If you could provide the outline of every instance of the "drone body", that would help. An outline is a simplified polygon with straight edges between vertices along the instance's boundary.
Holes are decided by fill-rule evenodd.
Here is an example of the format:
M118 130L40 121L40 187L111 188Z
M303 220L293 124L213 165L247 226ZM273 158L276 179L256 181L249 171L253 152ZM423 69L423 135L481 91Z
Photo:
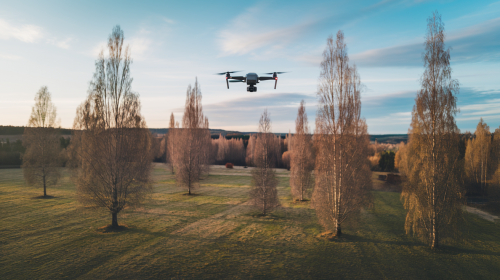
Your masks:
M256 92L258 87L254 86L260 81L267 80L275 80L275 85L274 89L276 89L277 81L278 79L277 74L287 73L285 72L281 72L265 73L268 75L272 75L272 77L267 76L263 77L259 77L256 73L249 73L245 75L247 76L231 76L231 73L240 72L238 71L230 71L232 72L227 71L229 72L218 73L218 75L226 75L226 81L228 90L229 88L229 82L242 82L247 84L247 91L250 92Z

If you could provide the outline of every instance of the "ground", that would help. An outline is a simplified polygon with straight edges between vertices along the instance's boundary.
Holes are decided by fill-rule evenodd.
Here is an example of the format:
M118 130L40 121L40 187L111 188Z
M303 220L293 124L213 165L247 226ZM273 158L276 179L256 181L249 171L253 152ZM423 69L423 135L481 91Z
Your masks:
M85 209L75 200L76 192L66 170L60 184L47 190L52 199L37 199L42 190L24 186L21 169L0 169L0 278L5 279L156 279L277 279L329 279L333 278L372 279L497 279L500 274L500 224L488 221L467 213L462 240L433 251L416 239L404 233L405 213L397 192L374 191L374 207L363 212L359 221L343 227L344 237L333 241L317 238L322 231L308 202L292 203L286 170L279 172L279 194L282 207L267 217L260 217L248 202L248 195L250 180L248 169L227 170L223 168L216 168L205 178L195 196L184 195L185 191L177 187L173 177L165 166L156 163L154 170L154 193L144 206L134 210L128 209L119 214L119 223L127 225L129 229L119 232L103 233L101 228L111 222L111 215L105 211Z

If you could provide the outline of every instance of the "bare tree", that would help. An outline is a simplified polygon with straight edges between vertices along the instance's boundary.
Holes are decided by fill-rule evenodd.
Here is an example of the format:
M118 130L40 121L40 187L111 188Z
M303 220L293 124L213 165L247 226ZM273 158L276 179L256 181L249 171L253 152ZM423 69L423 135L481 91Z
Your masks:
M267 109L265 109L259 121L259 132L256 139L255 146L255 151L253 160L256 166L256 167L252 172L252 180L250 193L250 197L253 199L254 205L262 211L262 215L266 215L270 211L279 205L279 200L276 187L278 183L275 172L273 168L275 165L274 147L273 146L275 137L271 132L271 121Z
M315 172L315 187L312 202L320 222L327 230L332 230L334 237L342 234L341 225L350 216L357 213L361 208L369 206L371 202L371 174L367 157L369 153L369 141L366 123L360 116L361 108L360 92L362 86L355 67L350 66L343 32L339 30L335 42L331 35L328 39L321 66L320 84L318 88L319 106L316 121L316 130L314 136L315 147L317 151Z
M201 104L202 98L200 87L196 79L194 86L189 85L187 91L185 109L183 119L183 128L176 132L177 141L175 141L176 146L175 149L174 162L176 173L176 179L178 184L188 189L188 194L191 195L194 189L198 188L200 177L203 172L207 172L209 167L209 151L211 140L208 128L208 120L204 117Z
M175 149L176 133L177 131L175 125L175 118L173 113L171 113L170 118L169 124L169 128L168 132L165 136L165 142L166 158L166 162L170 167L172 173L174 173L174 163Z
M55 130L56 122L56 108L51 100L51 95L46 86L40 88L35 97L35 103L27 126L24 131L23 140L23 145L27 148L22 158L24 163L22 165L24 178L29 185L39 186L43 186L44 197L48 197L46 189L48 185L55 185L60 177L61 157L61 150L58 132Z
M305 102L302 100L299 107L296 122L296 133L292 142L291 165L290 183L292 194L293 196L302 202L311 190L314 182L312 176L312 172L314 168L313 157L311 149L312 149L312 142L309 134L308 121L305 109Z
M103 49L96 62L96 71L90 84L87 99L78 108L74 123L74 132L71 151L78 198L84 205L109 209L112 216L112 228L118 227L117 214L125 208L134 206L140 203L148 192L152 189L150 175L152 160L151 148L152 142L150 133L140 112L140 106L139 95L133 92L131 88L130 66L132 62L128 46L123 50L124 35L120 27L116 26L109 37L108 42L109 57L105 58Z
M457 232L457 226L462 214L462 205L463 193L459 177L459 153L458 148L459 136L454 117L457 111L456 104L456 95L459 90L459 84L457 80L451 79L450 50L445 48L445 39L444 26L438 13L434 12L432 16L428 18L427 32L423 59L425 70L421 78L421 89L417 95L413 111L408 148L407 161L411 162L411 166L406 170L406 181L403 186L402 198L407 212L405 227L407 233L413 233L429 243L432 249L438 247L440 239L446 236L454 236Z

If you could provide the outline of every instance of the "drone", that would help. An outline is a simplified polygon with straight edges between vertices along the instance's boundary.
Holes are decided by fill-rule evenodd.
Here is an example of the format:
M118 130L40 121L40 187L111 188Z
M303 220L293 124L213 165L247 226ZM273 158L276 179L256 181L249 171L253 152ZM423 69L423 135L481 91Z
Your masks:
M248 86L247 87L247 91L250 92L257 92L257 87L254 86L260 81L269 80L275 80L275 84L274 89L276 89L277 81L278 79L277 74L282 74L287 72L280 72L264 73L267 75L272 75L272 77L267 76L263 77L259 77L256 73L249 73L245 75L247 76L231 76L232 73L241 72L239 71L229 71L227 72L217 73L217 75L225 75L226 77L226 82L228 90L229 88L229 83L240 82L246 82Z

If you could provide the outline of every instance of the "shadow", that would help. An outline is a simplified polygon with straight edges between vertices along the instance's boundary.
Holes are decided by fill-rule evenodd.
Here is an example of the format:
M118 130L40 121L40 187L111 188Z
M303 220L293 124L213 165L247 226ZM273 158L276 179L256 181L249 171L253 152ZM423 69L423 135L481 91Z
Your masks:
M53 199L58 197L50 196L51 195L43 196L44 195L40 196L32 197L32 199Z
M202 194L196 193L192 193L190 194L188 193L184 193L181 195L193 197L198 196L202 196Z
M481 255L496 256L500 256L500 252L480 249L468 248L462 248L454 246L446 245L442 245L435 249L431 249L429 245L417 241L407 240L397 241L372 239L348 234L343 234L339 237L328 238L322 237L315 237L318 239L326 239L333 242L346 243L368 243L381 244L402 246L415 247L420 247L425 249L429 252L437 254L452 255L466 254Z
M126 225L122 224L117 227L111 226L113 225L108 225L101 227L99 227L96 231L99 233L108 233L121 232L129 229L130 228Z

